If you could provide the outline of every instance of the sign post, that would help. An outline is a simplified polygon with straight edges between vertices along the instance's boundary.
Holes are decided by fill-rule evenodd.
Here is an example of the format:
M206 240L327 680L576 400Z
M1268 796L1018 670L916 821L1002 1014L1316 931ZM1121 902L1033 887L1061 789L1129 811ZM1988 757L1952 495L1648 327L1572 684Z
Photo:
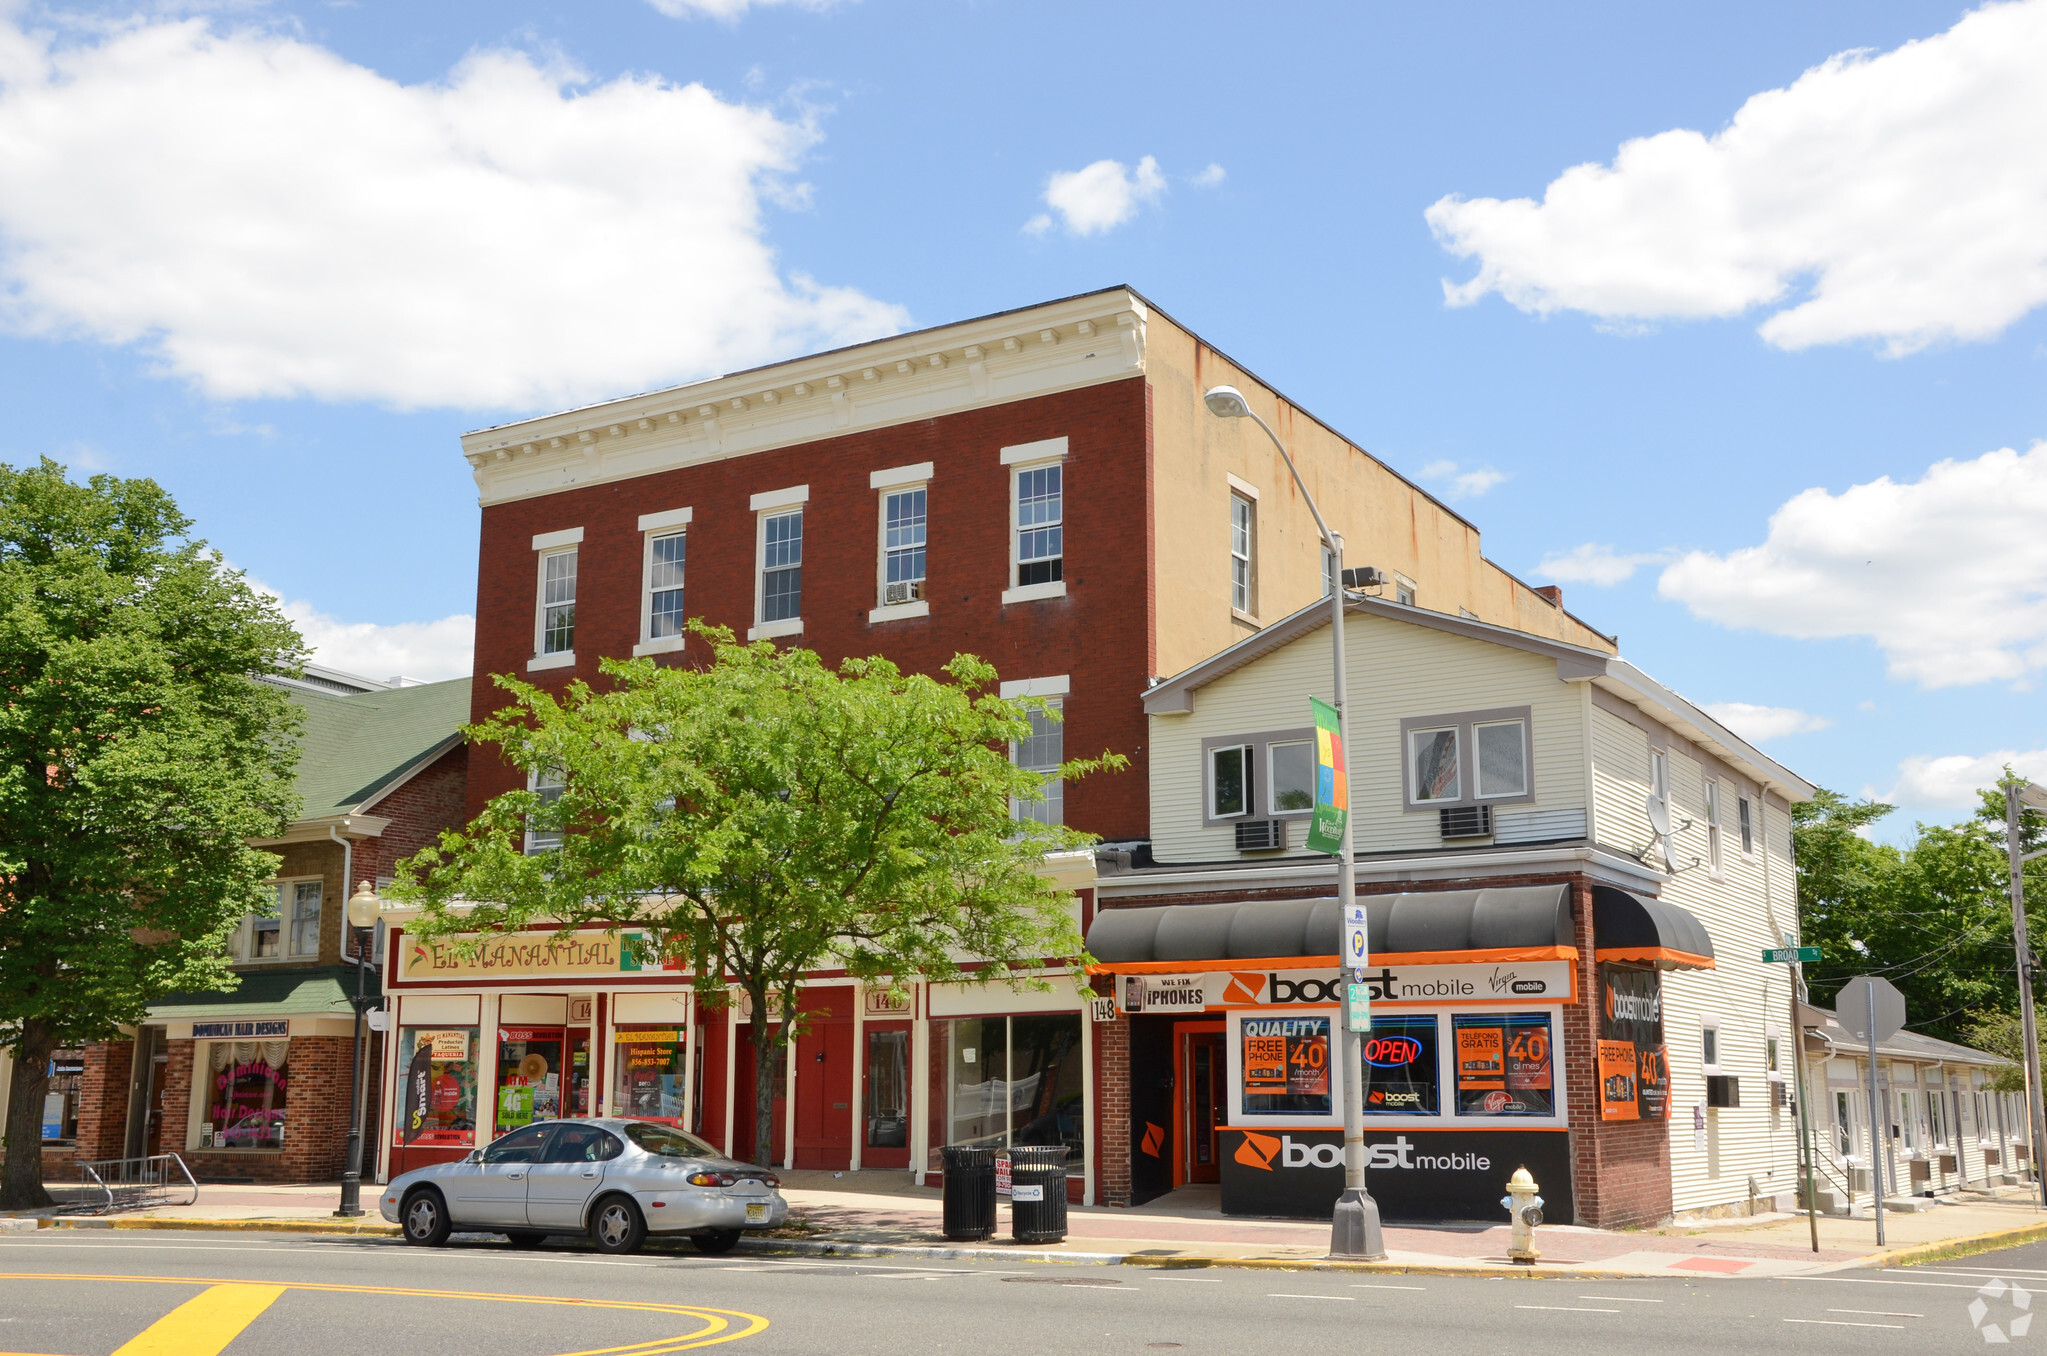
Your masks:
M1371 1030L1370 1005L1370 989L1365 979L1370 957L1366 905L1354 902L1346 906L1344 938L1344 964L1348 970L1346 990L1346 1029L1351 1033L1364 1034Z
M1881 977L1863 975L1854 977L1843 986L1836 999L1836 1017L1850 1034L1865 1039L1867 1045L1871 1162L1877 1245L1884 1246L1883 1201L1883 1162L1888 1149L1888 1138L1884 1128L1888 1123L1881 1114L1877 1075L1877 1043L1890 1038L1904 1025L1906 1012L1903 994Z
M1820 1251L1817 1228L1816 1169L1805 1083L1803 1031L1799 1018L1800 1003L1805 993L1802 971L1803 963L1817 963L1822 959L1820 947L1787 946L1763 949L1762 958L1766 963L1786 963L1792 966L1789 1005L1790 1019L1789 1024L1800 1135L1801 1168L1803 1172L1812 1252Z

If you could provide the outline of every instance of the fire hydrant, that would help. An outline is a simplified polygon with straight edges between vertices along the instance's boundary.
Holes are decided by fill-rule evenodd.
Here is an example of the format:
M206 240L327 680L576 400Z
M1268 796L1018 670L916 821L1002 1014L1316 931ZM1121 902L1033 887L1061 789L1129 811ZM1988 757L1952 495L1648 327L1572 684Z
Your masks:
M1542 1223L1543 1198L1538 1194L1538 1185L1523 1166L1515 1172L1507 1184L1508 1195L1501 1198L1501 1206L1509 1211L1512 1230L1508 1255L1511 1262L1532 1265L1540 1254L1534 1245L1533 1229Z

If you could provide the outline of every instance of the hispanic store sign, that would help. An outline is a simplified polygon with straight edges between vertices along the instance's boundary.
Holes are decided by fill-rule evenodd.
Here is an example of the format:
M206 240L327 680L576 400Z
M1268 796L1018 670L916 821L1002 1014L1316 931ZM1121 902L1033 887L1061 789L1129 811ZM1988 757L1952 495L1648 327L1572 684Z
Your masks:
M1124 1013L1201 1011L1207 1009L1342 1004L1345 1000L1345 974L1336 970L1289 970L1285 971L1209 971L1190 974L1124 974L1116 976L1117 1001ZM1363 973L1363 986L1372 1005L1430 1005L1444 1003L1525 1003L1531 1001L1573 1001L1573 965L1567 961L1373 966Z
M492 938L473 953L459 953L454 940L424 941L401 934L398 939L399 971L395 984L530 978L596 977L642 972L643 967L631 951L632 933L624 936L596 932L561 941L545 933L515 934Z

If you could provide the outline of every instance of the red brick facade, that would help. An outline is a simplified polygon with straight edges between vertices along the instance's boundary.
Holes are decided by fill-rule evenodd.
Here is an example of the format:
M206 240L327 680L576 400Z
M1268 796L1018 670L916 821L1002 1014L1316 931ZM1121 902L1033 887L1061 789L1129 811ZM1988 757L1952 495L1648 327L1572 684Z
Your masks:
M287 1062L287 1130L284 1145L277 1150L181 1150L192 1172L199 1180L304 1183L338 1180L343 1170L349 1121L350 1039L343 1037L292 1037ZM192 1103L195 1041L170 1041L165 1103L176 1124L165 1133L166 1149L183 1144L184 1115ZM373 1086L365 1101L364 1159L367 1178L374 1178L377 1104ZM371 1032L366 1045L365 1079L373 1082L381 1062L381 1037Z
M99 1043L85 1048L79 1087L76 1138L70 1145L43 1147L41 1154L43 1175L46 1182L66 1182L74 1179L76 1162L115 1159L125 1156L127 1106L135 1045L132 1041Z
M749 507L751 495L806 483L802 634L785 642L817 651L827 662L879 652L911 671L931 672L962 650L988 659L1005 679L1069 674L1072 690L1064 709L1068 757L1113 750L1132 758L1130 771L1088 779L1066 789L1067 822L1114 839L1147 834L1146 718L1137 699L1153 672L1150 565L1150 422L1146 382L1136 377L1102 385L486 507L482 512L473 709L477 719L506 704L490 675L526 676L534 645L538 566L531 539L537 534L582 527L578 564L575 667L529 675L553 691L575 678L596 679L599 656L629 656L640 639L644 544L639 515L689 506L686 613L745 633L755 620L758 515ZM1070 441L1064 472L1064 598L1003 605L1000 595L1010 583L1011 471L998 461L1001 447L1064 436ZM867 613L876 606L880 492L869 487L870 472L925 461L935 464L928 491L927 617L870 624ZM486 751L477 753L468 786L468 812L523 781ZM694 640L674 660L702 660L704 649Z

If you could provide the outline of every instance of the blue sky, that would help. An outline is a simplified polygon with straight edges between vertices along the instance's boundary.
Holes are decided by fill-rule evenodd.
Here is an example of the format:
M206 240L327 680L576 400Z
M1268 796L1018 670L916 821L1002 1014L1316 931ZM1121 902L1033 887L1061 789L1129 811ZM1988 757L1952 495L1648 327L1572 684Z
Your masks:
M464 671L477 516L457 433L520 415L1124 281L1481 525L1490 557L1566 598L1656 676L1760 736L1786 764L1831 787L1896 795L1895 827L1952 817L2005 757L2047 782L2047 723L2034 689L2047 662L2047 448L2047 228L2047 0L1972 9L1952 4L1489 6L898 3L260 4L59 7L0 1L0 457L158 477L230 559L282 595L330 662L376 674Z

